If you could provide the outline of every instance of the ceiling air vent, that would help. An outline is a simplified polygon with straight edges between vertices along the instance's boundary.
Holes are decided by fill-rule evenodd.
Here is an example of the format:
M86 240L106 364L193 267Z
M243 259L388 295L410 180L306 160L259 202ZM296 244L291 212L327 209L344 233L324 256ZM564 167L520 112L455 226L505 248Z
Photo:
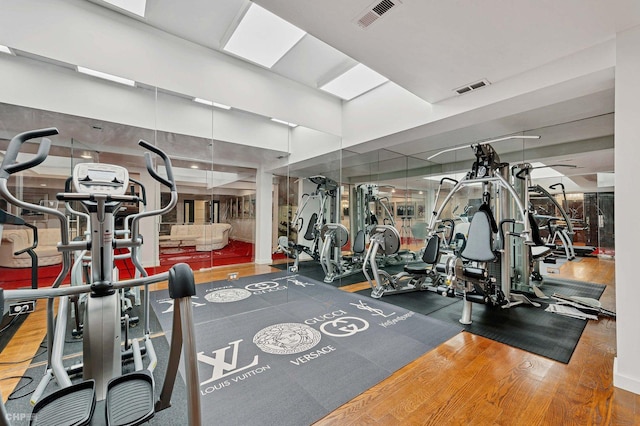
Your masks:
M456 93L461 94L476 90L489 85L490 83L488 80L484 79L477 82L471 83L456 89L454 89Z
M373 3L363 11L353 20L362 30L367 28L392 9L402 4L401 0L383 0L381 1L377 1Z

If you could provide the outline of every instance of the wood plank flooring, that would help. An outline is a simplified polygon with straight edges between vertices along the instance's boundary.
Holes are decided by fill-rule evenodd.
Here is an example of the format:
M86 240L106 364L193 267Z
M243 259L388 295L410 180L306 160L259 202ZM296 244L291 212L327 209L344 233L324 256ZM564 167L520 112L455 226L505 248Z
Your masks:
M640 396L612 387L613 361L616 349L615 320L602 319L589 322L571 360L567 365L464 332L413 362L316 423L318 425L437 425L640 425ZM583 257L579 262L568 262L561 267L558 277L602 283L607 286L601 300L605 308L615 310L614 261ZM358 284L346 289L354 291L365 287Z
M316 425L542 425L640 425L640 396L612 387L613 361L616 349L615 320L602 319L589 322L569 364L562 364L488 339L463 332L396 372L390 377L318 421ZM0 378L22 375L28 364L4 364L29 357L37 351L44 334L44 303L39 303L37 312L30 315L14 338L0 355ZM602 283L607 286L601 300L605 308L615 310L615 288L614 261L594 258L583 258L578 262L569 262L561 266L558 277ZM229 272L238 272L241 277L276 271L271 266L247 264L222 267L196 273L196 282L226 279ZM5 399L17 380L1 380L0 389ZM348 292L368 287L366 282L342 288Z

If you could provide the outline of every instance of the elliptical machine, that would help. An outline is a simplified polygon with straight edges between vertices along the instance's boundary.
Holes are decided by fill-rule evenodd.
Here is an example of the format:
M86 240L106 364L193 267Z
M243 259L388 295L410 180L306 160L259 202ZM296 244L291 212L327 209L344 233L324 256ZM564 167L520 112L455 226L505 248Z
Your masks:
M146 167L151 177L171 189L171 201L162 209L135 214L131 221L130 238L114 239L114 214L123 202L139 202L138 196L125 194L129 179L127 170L119 166L106 164L80 163L73 170L73 184L75 191L57 194L60 201L80 201L90 216L90 238L85 241L69 241L67 219L59 210L23 202L10 193L7 182L11 175L37 166L46 159L52 142L44 137L58 134L57 128L49 128L19 134L11 140L0 168L0 195L13 205L51 215L60 221L61 241L57 248L63 255L62 269L51 288L0 291L0 300L47 299L47 334L48 368L32 399L37 399L31 424L91 424L97 403L105 408L107 424L139 424L153 417L154 413L168 407L182 349L184 350L189 418L188 425L199 425L201 421L195 341L191 311L191 297L196 293L193 273L187 264L178 264L165 273L148 276L137 260L137 251L143 243L138 231L140 219L165 213L174 207L177 201L177 192L170 160L163 151L143 141L138 144L157 155L164 161L167 179L160 176L154 171L150 152L145 152ZM169 295L175 299L172 337L169 363L160 399L155 403L153 372L156 362L149 334L148 314L144 342L150 362L148 368L143 368L138 340L132 342L132 355L136 371L122 375L122 362L119 289L144 286L169 280ZM73 384L62 362L62 352L65 340L69 296L89 293L86 305L84 327L82 382ZM92 284L60 288L61 283L70 271L71 251L87 249L92 253ZM142 272L142 278L117 282L112 278L114 249L131 248L134 265ZM22 144L28 140L43 137L37 153L31 160L15 163ZM60 389L39 400L50 380L55 377ZM5 407L0 403L0 425L8 424ZM57 322L53 317L54 297L60 298ZM149 294L146 290L145 312L149 309Z

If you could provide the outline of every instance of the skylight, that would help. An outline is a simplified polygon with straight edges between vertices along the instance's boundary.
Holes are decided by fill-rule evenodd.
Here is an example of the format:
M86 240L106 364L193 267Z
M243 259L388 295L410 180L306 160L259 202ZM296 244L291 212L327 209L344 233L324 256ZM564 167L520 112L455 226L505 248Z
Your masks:
M253 2L224 47L225 51L266 67L270 68L292 48L306 33L293 25L256 4Z
M86 74L92 76L115 82L126 85L131 87L135 86L135 81L129 79L98 71L80 66L77 67L78 72Z
M348 101L366 92L375 88L388 81L388 79L362 64L358 64L339 76L320 87L320 89L330 93L343 99Z
M121 9L141 17L145 17L146 0L103 0L104 2L116 7L116 8Z

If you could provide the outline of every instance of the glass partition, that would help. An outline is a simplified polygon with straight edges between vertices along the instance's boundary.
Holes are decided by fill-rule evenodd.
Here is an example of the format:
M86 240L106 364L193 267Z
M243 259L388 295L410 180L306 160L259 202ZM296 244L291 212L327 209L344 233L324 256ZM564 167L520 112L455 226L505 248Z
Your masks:
M142 148L136 143L141 139L154 142L153 120L148 117L153 115L155 89L137 87L117 90L114 97L128 100L118 113L129 117L129 121L140 125L117 123L103 119L109 114L105 111L103 116L97 112L95 117L83 117L62 112L49 111L9 104L1 104L0 120L2 131L0 146L3 156L10 139L21 132L49 127L58 128L58 134L50 137L52 144L48 156L41 164L11 176L8 181L9 191L22 201L56 210L64 215L69 240L80 240L88 238L87 213L78 201L68 202L57 199L57 194L73 191L72 173L77 164L106 163L126 167L132 180L131 188L126 188L126 194L141 194L140 186L134 183L146 172ZM56 216L39 212L35 209L17 207L3 200L1 207L9 213L18 217L24 224L3 226L3 241L0 245L2 264L0 286L4 288L17 288L27 286L51 286L60 271L63 256L56 250L56 245L61 239L61 222ZM126 249L117 249L114 273L122 279L130 278L135 275L133 264L123 255ZM140 211L136 202L124 202L114 214L116 228L124 231L128 216ZM23 161L33 156L39 147L40 138L23 144L17 161ZM86 283L86 274L82 273L83 264L79 262L64 282L78 284ZM151 249L141 253L145 261L153 258L155 250ZM33 245L32 258L28 252L16 253ZM37 246L34 240L34 231L37 232ZM125 236L118 232L116 239ZM79 252L78 256L88 256Z
M131 87L84 76L64 67L57 67L35 60L28 60L28 65L43 74L43 78L63 78L75 81L84 92L95 94L83 98L87 105L49 102L57 111L43 110L6 103L0 105L0 154L4 154L10 138L23 131L52 126L58 127L60 134L52 138L53 144L47 161L35 168L12 176L9 185L12 192L25 201L57 209L66 215L71 238L86 238L87 221L79 202L69 203L69 209L55 195L65 191L65 183L78 163L109 163L126 168L132 180L126 194L146 195L146 205L125 202L116 213L116 228L125 231L131 214L165 207L170 199L169 188L150 177L145 164L144 151L137 142L143 140L164 150L171 159L179 196L175 207L160 217L141 219L139 230L145 241L138 253L140 264L150 273L162 272L178 262L188 263L195 271L208 271L219 266L249 264L256 260L257 222L261 221L263 229L274 229L263 248L261 262L270 263L271 253L276 252L280 186L270 174L283 171L283 183L289 180L287 164L292 139L298 138L300 144L326 141L321 133L300 127L296 129L272 122L269 118L230 108L222 109L195 101L196 96L176 93L139 83ZM59 228L54 219L28 209L15 207L2 200L0 207L40 229L40 253L47 247L54 251L60 236L49 238L48 228ZM24 252L17 262L12 255L3 256L1 287L12 288L31 285L31 261ZM37 283L41 286L51 285L60 268L59 252L51 262L43 255L39 258ZM137 274L132 262L119 252L115 263L122 280ZM339 154L335 154L329 175L339 183ZM161 177L167 175L158 157L152 156L152 165ZM32 156L37 151L37 144L26 143L21 156ZM72 276L78 283L86 282L81 271ZM339 151L339 137L332 140L335 152ZM5 236L15 225L2 226ZM9 244L2 243L2 249L12 250ZM256 185L261 182L262 193ZM100 97L102 102L91 102Z
M429 222L455 184L471 170L476 157L470 143L456 143L460 149L440 152L451 147L450 137L425 147L424 152L406 155L386 148L368 152L342 148L340 137L305 127L275 123L265 117L231 108L222 109L195 101L195 94L180 94L142 84L130 88L78 75L72 71L29 60L30 65L49 73L76 79L79 85L105 100L97 104L87 97L83 106L60 103L54 111L5 103L0 105L0 150L5 150L10 138L21 131L49 126L59 127L48 159L36 168L12 176L9 189L28 202L58 209L66 215L71 239L84 237L88 226L77 201L66 207L55 196L65 190L65 183L76 164L94 162L125 166L134 180L127 193L146 194L146 207L126 202L116 214L116 223L124 228L128 215L166 205L170 198L168 189L149 177L138 140L144 140L165 150L172 160L179 194L176 207L158 219L144 219L140 224L145 243L139 253L141 264L151 272L163 271L179 261L188 263L197 271L235 264L268 263L272 255L277 266L299 274L302 261L314 278L336 285L368 282L360 273L371 239L371 230L378 224L392 227L400 240L397 253L379 264L393 272L409 262L419 261ZM562 247L562 238L569 238L574 251L594 255L612 256L615 252L613 225L613 114L523 132L512 136L540 136L540 139L506 139L490 143L499 161L509 165L508 180L513 185L520 166L529 166L526 206L536 217L545 240ZM438 223L450 244L454 244L456 224L468 222L483 201L483 188L479 185L468 187L453 195L438 218L450 220L449 225ZM3 257L3 286L31 285L30 259L23 257L17 264L9 254ZM13 207L2 200L0 206L40 230L43 248L48 228L56 229L55 220L30 209ZM42 256L38 266L39 280L49 285L56 274ZM136 275L132 264L124 258L116 261L122 278ZM603 129L600 136L584 140L585 129ZM26 156L35 154L37 146L30 142L23 147ZM501 139L508 135L495 134L480 140ZM162 176L164 169L154 157L153 164Z

